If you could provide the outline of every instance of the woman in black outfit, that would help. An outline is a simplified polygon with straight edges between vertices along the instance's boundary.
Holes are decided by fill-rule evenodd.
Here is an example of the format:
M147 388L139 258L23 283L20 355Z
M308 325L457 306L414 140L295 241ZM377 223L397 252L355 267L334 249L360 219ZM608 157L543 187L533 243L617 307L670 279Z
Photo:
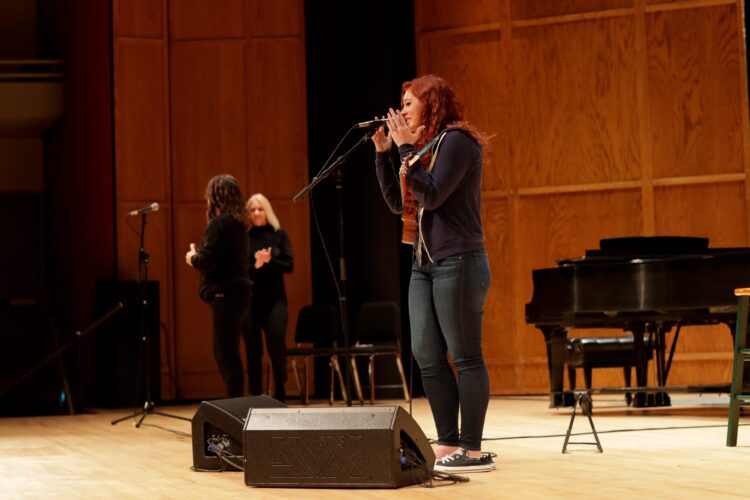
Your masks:
M286 346L285 342L288 319L288 309L283 274L293 272L293 258L291 244L286 232L281 227L268 199L261 194L253 194L246 204L251 217L250 240L250 270L249 275L254 284L254 292L251 302L250 311L243 324L243 333L246 349L250 395L262 394L262 361L263 349L261 330L265 331L265 340L272 366L274 381L274 398L280 401L285 400L286 364Z
M201 271L199 294L202 300L210 304L212 312L214 355L226 387L228 397L243 397L243 370L239 348L242 320L250 304L252 283L248 275L248 237L247 232L250 222L238 181L230 175L222 174L212 178L206 187L207 215L208 222L199 250L192 242L185 258L187 264Z

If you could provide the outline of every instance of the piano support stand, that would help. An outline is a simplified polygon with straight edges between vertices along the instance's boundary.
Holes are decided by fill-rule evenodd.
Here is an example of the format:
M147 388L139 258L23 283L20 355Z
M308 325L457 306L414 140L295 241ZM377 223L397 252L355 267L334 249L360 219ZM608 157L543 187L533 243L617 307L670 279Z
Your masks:
M575 396L575 400L568 429L565 438L562 450L563 455L567 452L568 444L575 444L596 445L598 452L603 454L603 450L591 416L592 410L591 392L588 390L575 390L573 392ZM579 406L588 419L595 441L596 442L571 442L570 439L572 429L576 414L576 411Z

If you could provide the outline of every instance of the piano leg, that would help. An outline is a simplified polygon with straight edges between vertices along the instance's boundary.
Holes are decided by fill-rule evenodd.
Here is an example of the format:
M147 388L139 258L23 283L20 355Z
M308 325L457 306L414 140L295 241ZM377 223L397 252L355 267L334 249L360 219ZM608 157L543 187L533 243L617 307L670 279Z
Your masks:
M636 387L643 387L647 386L647 373L649 354L648 350L650 347L644 345L644 340L645 328L639 328L630 330L633 336L634 343L635 359ZM633 407L643 407L648 406L648 395L643 392L636 392L632 404Z
M540 327L545 337L550 381L550 408L556 408L562 406L573 406L575 402L574 394L570 391L564 391L564 368L567 345L567 328L561 327Z
M656 327L654 337L654 355L657 371L657 385L665 388L667 380L666 359L666 335L672 328L672 323L668 324L661 324ZM668 394L665 391L654 393L654 402L653 406L671 406L671 401Z
M651 324L643 328L631 329L634 338L636 381L636 386L641 387L648 387L648 362L652 355L652 348L656 372L656 385L663 388L666 382L665 343L665 334L671 330L672 324L663 324L655 325ZM671 402L668 394L663 391L651 392L653 393L638 392L633 401L633 407L647 407L670 406ZM648 341L644 342L644 336L648 331L649 335Z

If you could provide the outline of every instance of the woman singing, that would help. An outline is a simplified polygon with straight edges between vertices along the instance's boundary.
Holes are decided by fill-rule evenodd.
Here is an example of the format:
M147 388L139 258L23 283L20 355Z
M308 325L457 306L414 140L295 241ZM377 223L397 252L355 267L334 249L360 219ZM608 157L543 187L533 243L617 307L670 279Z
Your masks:
M187 264L201 271L199 294L202 299L210 304L212 312L214 355L226 387L228 397L243 397L243 370L239 348L241 333L241 324L250 304L252 282L248 276L248 229L250 222L238 181L230 175L222 174L212 178L206 187L207 215L208 222L199 250L192 242L185 258Z
M483 231L480 212L483 153L487 138L464 120L464 106L444 79L433 75L426 75L404 83L402 87L402 107L400 111L389 110L386 122L388 133L381 127L372 137L376 150L376 172L384 199L393 213L401 213L403 206L399 175L404 177L418 204L417 215L418 228L414 246L414 257L409 288L409 312L414 356L421 370L423 386L431 408L438 435L435 470L449 472L474 472L495 470L491 454L481 452L482 433L489 400L489 379L482 352L482 329L483 307L490 283L489 261L483 245ZM394 170L389 153L393 143L397 145L402 165L398 173ZM457 381L446 355L451 357L458 373Z
M261 194L254 194L247 202L252 224L249 232L250 244L250 277L254 284L254 291L249 313L243 325L243 332L246 349L250 395L262 394L262 361L263 349L261 330L265 331L265 340L272 366L274 381L274 398L283 402L285 398L286 364L286 346L285 342L288 319L287 299L283 275L293 271L293 258L291 244L286 232L281 227L268 199Z

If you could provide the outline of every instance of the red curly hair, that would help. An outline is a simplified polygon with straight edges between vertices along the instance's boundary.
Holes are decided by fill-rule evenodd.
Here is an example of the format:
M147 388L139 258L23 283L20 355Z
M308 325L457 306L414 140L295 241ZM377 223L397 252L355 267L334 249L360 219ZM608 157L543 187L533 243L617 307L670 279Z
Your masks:
M408 90L423 104L421 122L425 127L415 145L416 149L420 150L441 131L448 127L459 127L463 129L479 144L484 146L488 143L486 135L467 123L464 118L464 104L445 80L439 76L428 74L403 83L401 92L402 106L404 94ZM431 155L429 151L423 155L423 161L428 163Z

